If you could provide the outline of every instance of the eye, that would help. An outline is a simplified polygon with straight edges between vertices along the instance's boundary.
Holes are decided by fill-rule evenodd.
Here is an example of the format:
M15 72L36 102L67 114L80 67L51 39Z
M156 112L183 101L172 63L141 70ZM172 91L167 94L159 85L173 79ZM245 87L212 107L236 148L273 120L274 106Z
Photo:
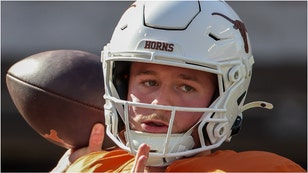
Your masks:
M142 84L148 87L154 86L158 86L158 83L156 81L152 80L149 80L141 82L144 83Z
M179 87L182 91L187 92L191 92L197 90L195 88L188 85L183 85Z

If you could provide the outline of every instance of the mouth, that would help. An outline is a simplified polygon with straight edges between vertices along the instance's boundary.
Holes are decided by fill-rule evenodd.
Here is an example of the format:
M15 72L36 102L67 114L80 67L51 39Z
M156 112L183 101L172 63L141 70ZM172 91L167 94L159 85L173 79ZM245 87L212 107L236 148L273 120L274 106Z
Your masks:
M165 122L156 120L148 120L150 121L146 121L141 123L141 128L142 126L143 131L153 133L167 133L169 125Z

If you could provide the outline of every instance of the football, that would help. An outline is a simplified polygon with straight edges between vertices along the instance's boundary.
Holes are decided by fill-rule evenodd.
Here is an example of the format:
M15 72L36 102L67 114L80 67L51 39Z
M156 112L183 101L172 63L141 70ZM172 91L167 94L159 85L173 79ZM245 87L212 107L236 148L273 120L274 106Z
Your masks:
M13 101L20 114L31 127L44 138L55 144L68 149L75 149L87 146L92 127L95 123L99 122L104 124L104 110L103 112L104 101L103 97L104 93L104 87L102 67L99 56L87 52L76 50L52 50L32 55L21 60L11 66L6 75L6 82L8 90ZM103 148L107 148L115 145L106 134L103 146Z

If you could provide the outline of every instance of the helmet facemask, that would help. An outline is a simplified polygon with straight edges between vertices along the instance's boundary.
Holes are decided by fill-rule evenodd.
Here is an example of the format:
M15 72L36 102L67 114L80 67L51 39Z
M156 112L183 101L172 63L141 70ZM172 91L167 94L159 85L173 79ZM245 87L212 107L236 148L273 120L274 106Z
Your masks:
M177 158L190 156L201 151L209 150L217 147L229 137L229 131L226 125L229 121L226 115L226 109L221 106L220 96L218 96L222 89L218 89L213 103L208 107L182 107L158 105L146 103L141 103L131 98L132 102L127 100L127 95L129 75L129 70L131 65L131 61L138 62L146 62L150 63L156 61L154 56L151 61L140 58L147 56L135 57L142 54L142 51L125 58L126 53L117 53L113 54L109 52L105 60L104 67L110 67L105 69L106 74L106 83L107 88L105 96L106 101L105 110L105 117L107 124L107 134L122 148L136 155L139 146L143 143L147 143L151 148L148 165L157 166L167 165ZM134 131L131 127L129 111L135 107L142 109L148 109L168 112L168 131L165 133L147 133L138 131ZM177 134L172 134L172 126L175 119L180 112L189 112L194 113L198 112L202 116L192 127L183 133ZM217 67L213 69L213 64L209 64L209 67L202 66L203 71L214 73L218 79L223 80L222 73ZM166 62L162 64L190 67L191 69L202 68L193 64L183 64L175 62L170 62L170 57L166 57ZM121 128L117 125L122 123L126 126ZM160 64L163 58L162 56L158 56ZM193 139L192 134L193 131L197 132ZM225 83L221 81L217 85ZM216 127L214 131L209 129ZM223 88L226 86L221 86L217 88ZM107 45L105 50L109 50ZM209 130L211 135L207 134ZM121 61L113 61L118 59ZM209 136L211 140L207 140ZM120 54L123 56L118 56Z

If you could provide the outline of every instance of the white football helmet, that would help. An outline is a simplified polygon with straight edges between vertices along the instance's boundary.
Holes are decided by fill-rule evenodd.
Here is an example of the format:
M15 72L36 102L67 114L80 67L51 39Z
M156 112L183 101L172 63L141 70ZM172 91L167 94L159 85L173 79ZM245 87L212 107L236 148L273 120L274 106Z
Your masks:
M132 4L123 15L115 29L110 43L105 46L101 54L103 66L105 89L105 113L106 131L109 137L121 148L135 154L140 144L145 143L149 144L151 148L149 159L147 164L153 166L160 166L167 165L176 159L219 147L224 141L228 141L233 134L237 133L241 125L243 111L252 107L259 107L272 108L271 104L261 101L243 105L245 100L252 73L253 58L248 35L245 27L238 15L224 1L138 1ZM160 64L204 71L217 75L218 88L216 96L210 106L206 108L179 107L147 104L127 100L128 80L130 62L139 62ZM170 110L171 115L167 134L148 133L130 130L128 110L130 106L154 109ZM203 115L198 122L185 133L181 134L171 134L171 127L177 111L203 112ZM195 144L190 132L197 127L200 146Z

